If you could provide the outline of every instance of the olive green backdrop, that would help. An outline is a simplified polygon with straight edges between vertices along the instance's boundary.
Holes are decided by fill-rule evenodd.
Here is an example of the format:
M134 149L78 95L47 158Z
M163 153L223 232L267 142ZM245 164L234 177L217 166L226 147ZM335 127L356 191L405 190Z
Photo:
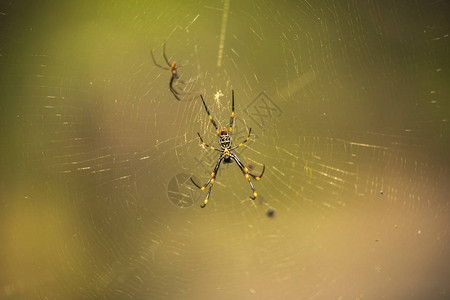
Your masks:
M449 299L450 278L449 198L450 144L449 140L450 92L449 4L444 1L0 1L0 299ZM231 92L234 88L236 112L234 142L241 142L252 127L251 140L234 152L256 174L266 169L261 181L253 181L259 197L253 202L247 180L235 164L221 165L207 207L200 208L207 191L196 190L189 178L203 185L209 177L220 153L201 147L197 132L213 147L218 147L217 138L199 97L201 93L217 123L227 127L231 113ZM150 54L151 48L158 64L165 66L163 42L169 62L176 61L181 79L175 83L182 99L178 102L169 90L170 71L155 67Z

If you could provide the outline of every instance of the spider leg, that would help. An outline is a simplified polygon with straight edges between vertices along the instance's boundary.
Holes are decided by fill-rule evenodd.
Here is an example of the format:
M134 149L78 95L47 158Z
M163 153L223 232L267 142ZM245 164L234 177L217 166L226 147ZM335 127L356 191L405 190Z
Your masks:
M191 176L190 178L191 182L199 189L201 189L201 188L192 178Z
M215 176L214 178L211 182L211 184L209 188L208 192L203 204L199 207L203 208L205 207L209 199L213 184L214 184Z
M264 173L265 169L265 165L263 165L263 169L260 175L259 176L255 176L255 175L249 172L249 174L257 180L260 180Z
M172 69L172 64L170 64L166 56L165 49L166 44L164 41L163 48L163 56L166 62L170 69Z
M250 139L251 129L250 127L249 132L249 133L247 137L244 141L237 145L231 148L230 151L231 151L237 148L242 146L243 145Z
M195 186L201 190L203 190L210 184L211 184L209 188L208 192L203 204L201 206L203 209L206 205L209 199L212 188L213 185L217 174L217 172L224 157L221 154L216 165L213 171L209 180L201 187L195 183L191 176L191 178L190 178L192 182Z
M234 90L232 90L232 113L230 119L230 134L232 133L232 129L234 118L235 113L234 112Z
M252 174L242 163L235 154L231 154L230 156L232 156L236 161L241 168L241 170L245 170L244 171L255 179L258 180L260 180L263 175L265 171L265 165L263 165L263 170L259 176Z
M155 66L156 66L162 69L166 70L170 70L170 68L165 67L158 64L155 59L153 53L153 52L154 51L150 50L153 62L154 62Z
M248 181L253 192L253 197L252 195L251 199L256 199L257 195L257 193L251 181L250 176L251 176L257 180L261 180L260 179L264 172L265 168L265 166L264 166L262 174L260 176L256 176L250 173L248 169L244 166L237 156L233 154L230 154L231 157L237 164Z
M174 97L179 101L181 101L180 97L178 96L176 92L175 92L172 88L171 91Z
M179 82L183 84L184 84L184 81L180 79L180 78L177 74L173 74L171 79L170 81L170 85L171 89L175 90L178 95L179 93L179 92L174 89L176 88L174 87L176 87L182 91L184 92L183 88L181 88L178 84L174 86L175 80L177 83Z
M199 133L198 134L198 135L203 145L204 146L210 149L215 150L221 152L222 152L221 150L208 145L208 144L205 143Z
M219 131L218 127L212 117L210 113L202 96L201 94L200 96L204 105L206 111L208 115L211 122L216 129L217 136L219 136Z
M172 76L170 81L169 86L170 90L174 96L178 101L182 101L181 100L179 96L179 93L173 88L174 76Z
M219 158L213 171L211 174L211 176L207 182L202 186L200 186L193 181L192 177L190 178L194 185L200 189L200 190L204 190L209 184L212 181L214 181L218 170L221 162L223 160L223 156L222 154Z

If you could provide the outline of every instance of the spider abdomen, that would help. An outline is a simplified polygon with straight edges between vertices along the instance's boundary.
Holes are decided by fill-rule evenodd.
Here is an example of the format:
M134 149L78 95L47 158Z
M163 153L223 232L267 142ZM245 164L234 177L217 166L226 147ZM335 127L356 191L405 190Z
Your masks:
M222 149L226 149L230 147L231 145L231 139L230 135L225 131L223 129L219 137L219 142Z

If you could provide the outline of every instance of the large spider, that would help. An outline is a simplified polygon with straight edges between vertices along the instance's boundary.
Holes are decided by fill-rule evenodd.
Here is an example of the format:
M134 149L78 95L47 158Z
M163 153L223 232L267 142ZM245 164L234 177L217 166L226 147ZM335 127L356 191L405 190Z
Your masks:
M177 69L180 66L177 66L176 62L169 63L169 61L166 56L165 51L165 43L164 41L163 48L163 55L164 59L168 66L169 67L162 66L157 63L154 57L152 50L150 50L153 61L155 65L156 66L162 69L166 70L170 70L172 75L170 80L169 85L170 90L174 96L179 102L180 100L180 93L175 89L173 85L175 80L179 80L179 77ZM181 80L179 81L183 83Z
M209 180L201 187L195 183L191 176L191 180L195 186L202 190L203 190L210 184L211 184L203 204L201 207L204 208L208 201L219 167L222 161L225 163L231 163L233 159L237 164L248 181L253 192L252 200L256 199L257 193L251 181L250 176L257 180L260 180L264 173L265 169L265 165L263 165L263 169L261 175L257 176L251 173L242 163L236 155L230 152L246 143L250 138L251 128L249 129L249 133L246 139L241 143L232 147L232 129L234 118L234 90L232 90L232 115L231 113L229 133L226 128L219 129L212 117L201 94L200 97L211 122L216 129L216 133L218 137L218 141L221 149L214 148L205 143L199 133L198 134L200 140L204 146L210 149L221 152L216 165Z

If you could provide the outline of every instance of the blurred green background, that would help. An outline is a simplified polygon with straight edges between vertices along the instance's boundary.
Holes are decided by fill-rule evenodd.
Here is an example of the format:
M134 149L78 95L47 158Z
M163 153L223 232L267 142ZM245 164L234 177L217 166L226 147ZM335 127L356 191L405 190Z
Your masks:
M449 4L444 1L194 1L0 1L0 141L0 299L448 299L450 282L449 194L450 148L449 136L450 90ZM251 140L235 154L256 173L267 168L261 181L253 182L260 198L252 202L249 185L237 166L228 163L220 168L208 205L203 210L199 207L207 193L198 191L190 182L190 175L201 184L208 179L220 153L200 147L197 131L210 145L218 147L214 130L198 96L202 93L214 118L223 127L230 121L232 88L235 92L236 112L234 142L241 142L252 127ZM151 48L158 63L164 66L163 43L169 60L179 63L177 89L183 95L178 102L169 91L170 72L154 65L150 55Z

